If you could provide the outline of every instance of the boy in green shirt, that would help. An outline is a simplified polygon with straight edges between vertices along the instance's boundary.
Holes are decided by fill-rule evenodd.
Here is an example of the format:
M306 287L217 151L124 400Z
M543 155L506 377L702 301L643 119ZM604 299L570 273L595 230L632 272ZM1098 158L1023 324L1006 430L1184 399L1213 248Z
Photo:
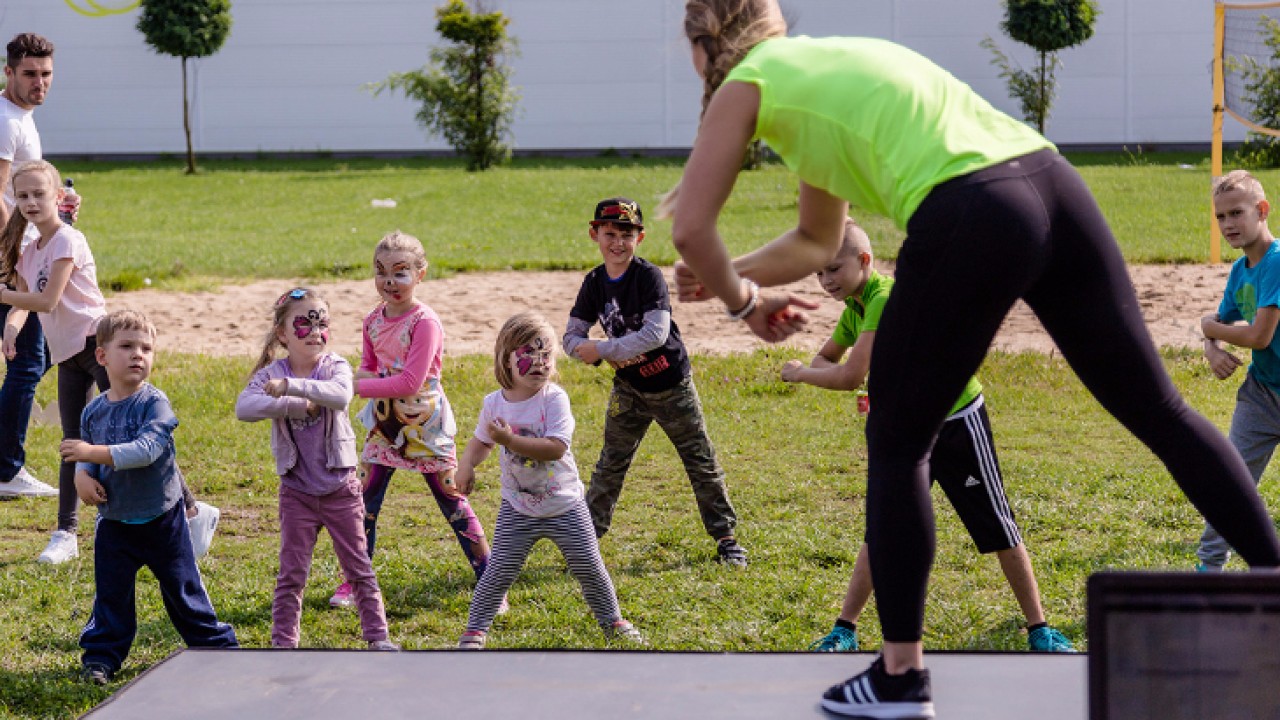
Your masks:
M1069 639L1046 623L1034 572L1005 493L980 383L972 377L940 430L930 461L931 478L940 484L981 553L994 553L1027 621L1029 649L1038 652L1075 652ZM784 364L780 374L785 382L809 384L826 389L852 391L862 386L867 377L876 330L894 280L873 270L870 241L864 231L851 220L846 220L843 240L837 255L816 275L825 292L847 305L834 332L807 367L795 359ZM858 650L856 623L873 590L868 551L865 542L859 553L840 614L830 634L810 646L816 651L845 652Z

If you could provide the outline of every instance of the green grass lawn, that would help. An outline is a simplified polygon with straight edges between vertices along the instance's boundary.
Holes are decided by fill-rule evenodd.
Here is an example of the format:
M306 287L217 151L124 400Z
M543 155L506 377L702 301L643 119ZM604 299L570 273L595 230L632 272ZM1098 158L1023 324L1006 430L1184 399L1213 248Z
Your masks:
M361 277L370 274L371 248L386 231L399 228L423 239L434 275L468 270L586 268L598 262L597 250L586 238L586 223L597 199L624 193L652 211L657 197L680 178L681 160L607 157L581 159L519 159L509 166L482 173L463 173L460 163L447 160L377 160L205 161L201 174L185 177L180 163L60 163L63 174L73 177L85 201L80 223L94 250L103 287L138 289L148 277L159 287L203 287L225 280L261 277ZM1072 156L1096 194L1129 262L1205 262L1208 257L1208 164L1206 156L1180 153L1098 154ZM795 223L796 179L777 164L741 175L722 222L722 234L734 254L753 249ZM903 234L884 218L857 215L873 239L877 257L895 258ZM670 224L649 219L645 256L667 265L677 258L670 241ZM1260 172L1265 185L1280 188L1280 171ZM395 199L396 208L373 208L372 199Z
M751 567L737 572L715 564L713 543L703 534L684 472L668 442L656 429L641 447L604 551L624 612L659 650L799 650L830 629L864 529L865 453L853 397L783 384L775 376L792 351L761 351L748 355L694 358L709 424L741 519L739 537L751 553ZM1104 569L1189 569L1202 523L1156 460L1097 406L1060 360L1034 354L995 354L982 370L1009 493L1037 569L1048 618L1085 650L1085 579ZM233 419L234 404L250 362L165 353L158 360L154 381L168 393L182 422L177 434L181 459L195 492L225 513L210 556L200 564L215 606L247 646L268 646L277 547L276 494L266 423L242 425ZM78 635L93 601L91 510L82 511L81 559L55 568L34 563L54 523L53 499L0 503L0 646L0 712L14 717L73 717L120 687L94 688L77 683ZM420 479L399 474L383 511L376 567L385 595L392 637L409 649L451 647L465 624L473 576ZM1025 647L1020 614L993 558L977 556L957 519L938 492L938 554L930 591L925 642L929 649L1019 650ZM493 629L491 647L605 647L586 606L553 546L542 543L510 594L512 609ZM302 644L309 647L361 648L356 614L327 608L327 598L341 578L327 539L321 539L305 601ZM578 422L573 450L586 477L599 451L610 372L567 362L561 372ZM161 606L154 581L145 570L139 579L140 634L120 679L125 682L181 645ZM1197 408L1225 427L1237 381L1215 382L1197 354L1166 355L1174 379ZM460 441L470 437L482 396L494 387L488 358L474 356L449 360L444 376L459 417ZM31 468L43 479L55 478L57 429L37 425L29 441ZM482 467L473 503L490 531L498 506L495 458ZM866 648L881 643L873 606L859 627ZM1264 484L1264 496L1273 507L1279 500L1274 481ZM42 402L54 393L52 376L39 389Z
M595 201L613 194L628 194L649 208L680 176L678 160L611 158L577 160L524 159L490 173L468 174L451 161L399 160L205 162L202 174L186 178L178 163L62 163L85 198L81 224L94 250L103 287L136 288L148 277L158 287L186 289L257 277L367 277L373 244L388 230L400 228L423 238L434 274L490 269L586 268L599 260L584 230ZM780 384L776 372L793 351L762 351L747 355L694 358L705 411L742 521L739 536L751 554L751 567L739 572L720 567L701 528L687 480L669 443L655 430L634 463L613 530L602 544L624 610L657 649L798 650L827 631L836 614L864 527L865 453L853 397ZM1049 620L1085 649L1085 578L1099 569L1189 569L1202 523L1155 459L1094 404L1059 358L996 354L982 370L1008 488L1035 563ZM248 647L268 645L277 548L276 489L266 424L240 425L231 412L250 362L164 352L153 379L172 399L180 418L179 451L194 490L224 510L221 528L202 570L216 607ZM55 568L34 563L54 523L55 501L44 499L0 503L0 717L72 718L118 689L78 684L78 635L93 601L91 510L82 513L81 559ZM401 473L383 511L377 567L394 639L411 649L451 647L464 626L473 577L420 480ZM1107 215L1129 262L1203 262L1207 257L1208 167L1203 155L1074 155ZM951 509L938 504L939 542L924 639L929 649L1023 649L1020 615L993 558L977 557ZM493 628L492 647L604 647L604 643L560 558L544 543L511 593L512 611ZM756 247L795 222L795 179L778 165L741 176L721 228L732 253ZM326 607L340 574L327 540L321 540L304 606L303 646L360 648L357 616ZM573 450L586 477L598 454L610 373L568 362L562 370L578 424ZM154 582L145 571L139 581L140 634L119 681L127 681L181 645L163 612ZM1169 370L1195 406L1225 428L1238 381L1216 382L1197 353L1167 354ZM486 357L450 358L444 375L465 442L493 379ZM38 425L29 438L30 467L42 479L55 481L58 429ZM472 500L490 530L497 508L496 460L489 460ZM902 234L881 218L863 218L881 258L895 257ZM674 261L668 223L651 222L644 256L662 265ZM859 627L866 648L880 643L874 605ZM53 373L40 387L41 403L54 396ZM1279 188L1280 172L1262 172L1263 183ZM370 207L376 198L396 199L394 210ZM1269 482L1263 496L1275 507L1276 483Z

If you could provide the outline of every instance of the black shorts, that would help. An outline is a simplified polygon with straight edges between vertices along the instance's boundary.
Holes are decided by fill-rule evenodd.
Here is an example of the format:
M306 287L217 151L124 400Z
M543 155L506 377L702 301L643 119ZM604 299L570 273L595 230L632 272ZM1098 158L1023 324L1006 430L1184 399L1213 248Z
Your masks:
M988 415L981 394L974 401L947 419L940 431L930 459L931 479L939 484L962 521L981 554L985 554L1015 547L1023 542L1003 486L1003 482Z

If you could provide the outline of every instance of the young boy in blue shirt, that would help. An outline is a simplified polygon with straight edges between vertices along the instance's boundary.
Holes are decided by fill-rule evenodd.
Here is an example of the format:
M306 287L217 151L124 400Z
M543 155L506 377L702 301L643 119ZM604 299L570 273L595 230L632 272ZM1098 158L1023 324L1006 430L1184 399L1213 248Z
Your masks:
M142 313L125 310L108 314L98 325L96 359L106 370L111 387L88 404L81 418L81 439L66 439L59 446L63 460L77 462L75 481L78 495L86 504L98 506L94 554L96 591L92 613L80 636L84 680L103 685L119 670L131 647L137 629L134 586L138 569L148 566L159 583L170 620L189 647L238 647L233 627L217 619L196 564L183 498L183 483L177 467L173 432L179 423L165 394L147 382L154 355L155 328Z
M1230 377L1243 361L1219 346L1221 341L1252 350L1252 361L1238 393L1228 438L1246 463L1254 481L1258 483L1280 440L1280 349L1274 339L1280 315L1280 251L1266 223L1270 208L1261 183L1245 170L1235 170L1220 178L1213 187L1213 204L1219 228L1230 246L1244 253L1231 268L1218 312L1202 318L1201 326L1204 337L1204 355L1218 380ZM1199 571L1221 571L1232 550L1214 528L1207 523L1197 553Z
M976 378L971 378L940 430L930 461L931 478L940 485L981 553L994 553L1027 621L1029 650L1044 652L1075 652L1067 637L1046 623L1035 574L1006 495L981 386ZM807 368L799 360L788 361L780 371L783 381L809 384L826 389L852 391L862 386L869 372L872 349L881 314L894 282L873 269L870 241L863 230L847 218L841 247L833 259L816 276L828 295L847 304L836 329ZM849 652L859 650L855 625L873 590L868 550L864 543L858 555L841 612L831 632L810 647L819 652Z
M723 474L707 432L687 353L676 324L672 321L669 294L661 269L634 254L644 235L643 215L638 203L623 197L615 197L598 202L588 234L598 245L604 262L586 275L572 310L563 339L566 354L592 365L606 360L616 371L605 422L604 443L593 473L586 498L598 538L608 531L628 468L651 423L656 421L676 448L691 483L705 530L717 543L718 560L733 567L747 567L747 553L735 539L736 515L729 498ZM588 338L590 330L598 321L608 338L600 341Z

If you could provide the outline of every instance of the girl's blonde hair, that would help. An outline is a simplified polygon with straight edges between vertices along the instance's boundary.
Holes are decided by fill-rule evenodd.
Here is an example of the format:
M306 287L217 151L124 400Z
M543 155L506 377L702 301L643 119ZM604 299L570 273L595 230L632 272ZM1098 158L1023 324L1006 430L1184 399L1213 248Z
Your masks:
M9 282L18 262L23 237L28 223L16 206L0 234L0 281ZM61 188L60 174L53 165L43 160L31 160L14 165L10 175L9 182L12 189L15 179L23 175L39 172L45 173L50 180L55 193ZM16 201L16 189L14 193Z
M714 94L730 71L758 44L767 39L786 36L787 24L775 0L688 0L684 25L685 35L691 45L697 44L704 50L707 60L704 72L704 90L702 102L704 112Z
M409 252L412 256L415 269L420 271L426 268L428 264L424 248L419 239L412 235L396 230L384 236L375 247L374 255L375 259L380 254L384 252Z
M775 0L687 0L684 27L685 35L691 46L696 45L703 49L707 60L704 66L702 108L704 115L715 92L721 85L731 70L761 41L786 36L787 24ZM669 219L674 213L680 188L678 184L660 198L655 214L658 219Z
M272 312L272 324L270 329L264 337L264 343L257 362L250 373L250 377L277 359L275 353L277 347L283 347L278 336L279 329L283 327L294 305L305 300L314 300L323 303L328 309L328 302L314 290L309 288L296 288L285 293L277 300Z
M511 317L504 323L499 332L495 343L494 360L494 372L496 380L503 389L513 389L514 383L508 361L511 354L521 347L531 343L538 337L545 337L550 340L551 349L554 353L555 339L555 329L542 315L532 312L522 312ZM555 379L554 372L551 379Z

